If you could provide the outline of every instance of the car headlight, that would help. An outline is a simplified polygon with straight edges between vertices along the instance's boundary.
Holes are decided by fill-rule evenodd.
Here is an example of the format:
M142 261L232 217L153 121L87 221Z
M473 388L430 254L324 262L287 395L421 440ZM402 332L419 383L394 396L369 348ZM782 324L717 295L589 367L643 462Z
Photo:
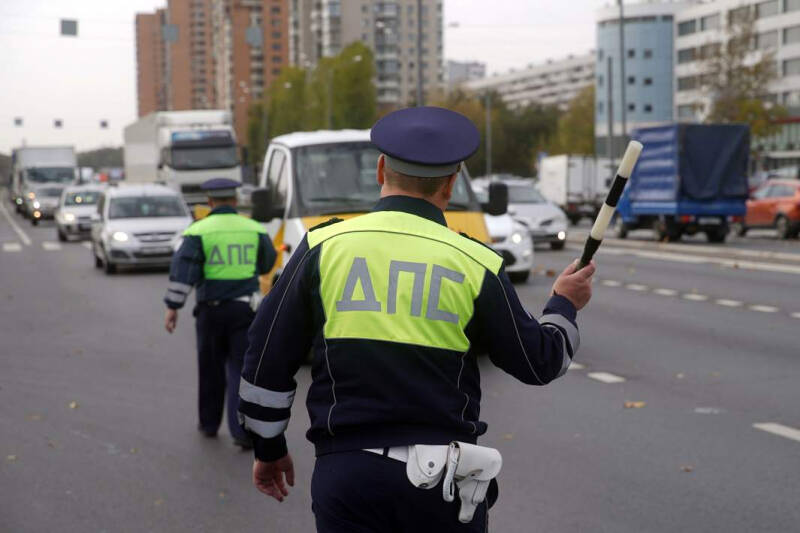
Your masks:
M35 193L31 191L31 192L28 193L28 198L32 200L36 197Z
M72 213L65 213L63 216L64 221L69 222L73 222L75 219L75 215Z
M522 242L524 238L522 234L518 232L514 232L511 236L510 238L511 240L514 244L518 244Z
M32 205L33 205L34 209L39 209L40 207L40 202L35 200Z
M127 233L121 231L117 231L113 233L112 238L114 241L121 242L125 242L129 240L129 237Z
M566 239L566 232L562 231L559 231L557 235L557 238L562 241Z

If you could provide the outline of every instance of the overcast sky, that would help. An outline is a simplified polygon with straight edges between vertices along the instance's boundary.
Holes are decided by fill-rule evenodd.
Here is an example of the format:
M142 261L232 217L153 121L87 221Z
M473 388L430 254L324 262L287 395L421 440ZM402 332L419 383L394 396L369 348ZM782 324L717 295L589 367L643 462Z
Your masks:
M1 0L0 6L0 152L7 153L24 139L29 144L71 144L81 150L122 144L122 128L136 118L134 14L140 11L149 11L166 4L166 0ZM594 10L606 4L608 0L445 0L445 59L478 60L488 63L489 72L500 72L553 58L586 52L594 47ZM79 18L79 37L59 37L59 18ZM13 127L13 117L23 117L24 127ZM64 120L63 129L53 129L53 119ZM109 128L103 131L99 126L100 120L108 120Z

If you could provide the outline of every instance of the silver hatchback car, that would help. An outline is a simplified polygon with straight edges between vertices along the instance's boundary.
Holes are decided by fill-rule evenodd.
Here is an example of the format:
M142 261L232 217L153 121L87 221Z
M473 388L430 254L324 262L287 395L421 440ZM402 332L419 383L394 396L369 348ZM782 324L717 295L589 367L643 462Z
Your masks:
M97 217L97 203L103 191L100 187L92 185L68 186L62 194L57 208L55 212L55 220L58 237L60 241L66 241L71 237L86 238L90 237L92 221Z
M191 224L192 219L181 195L166 186L152 184L110 186L98 201L97 219L92 226L92 248L96 267L105 269L108 274L115 273L119 265L140 266L169 266L174 251L182 238L183 231Z

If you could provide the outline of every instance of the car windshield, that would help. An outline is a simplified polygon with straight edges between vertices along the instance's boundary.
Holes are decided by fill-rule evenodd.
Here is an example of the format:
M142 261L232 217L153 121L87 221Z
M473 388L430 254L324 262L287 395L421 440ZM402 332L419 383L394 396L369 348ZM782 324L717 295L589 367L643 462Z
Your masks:
M60 197L64 189L60 188L46 187L48 188L42 188L37 190L37 196L41 197L56 198Z
M80 192L71 192L66 194L64 205L69 206L92 205L96 205L100 194L96 191L82 191Z
M174 196L142 196L140 197L128 197L112 198L109 207L109 219L164 217L181 217L187 215L180 199Z
M509 203L514 204L539 204L546 203L546 199L539 193L533 185L519 184L508 184L509 195Z
M370 210L380 197L380 187L376 180L377 163L380 153L373 145L367 142L352 142L310 146L295 149L294 177L299 195L297 203L304 215L329 214L339 212L354 212ZM467 181L463 174L455 185L451 201L451 209L478 209L471 197Z
M171 151L171 159L167 164L172 168L178 170L187 170L206 169L225 168L236 167L239 163L236 147L232 145L228 146L214 146L173 148Z
M43 167L39 168L29 168L26 172L26 179L33 183L69 183L75 180L75 172L73 168L69 167Z

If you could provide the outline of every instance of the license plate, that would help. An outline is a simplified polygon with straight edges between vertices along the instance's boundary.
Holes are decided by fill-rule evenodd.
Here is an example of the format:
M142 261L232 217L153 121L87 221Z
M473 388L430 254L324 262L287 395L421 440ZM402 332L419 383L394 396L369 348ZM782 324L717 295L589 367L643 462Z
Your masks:
M714 217L699 217L698 220L698 224L703 225L720 225L721 223L721 219Z
M85 224L81 223L83 224L79 224L79 230L82 231L87 231L91 229L91 224L87 223Z
M140 253L144 255L161 255L171 253L172 249L168 247L156 247L154 248L144 248L140 250Z

